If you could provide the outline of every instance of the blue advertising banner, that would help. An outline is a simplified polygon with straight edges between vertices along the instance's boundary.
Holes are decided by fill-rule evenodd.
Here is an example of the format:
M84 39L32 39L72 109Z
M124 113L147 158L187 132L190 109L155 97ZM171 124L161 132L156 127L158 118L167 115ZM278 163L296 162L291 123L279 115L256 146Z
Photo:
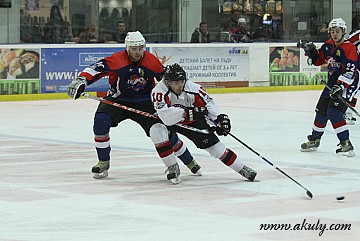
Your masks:
M67 92L67 87L74 78L84 69L88 66L107 56L109 56L116 52L124 50L124 47L112 48L92 48L43 48L41 51L41 93L60 92ZM87 87L86 91L108 91L108 79L104 78Z

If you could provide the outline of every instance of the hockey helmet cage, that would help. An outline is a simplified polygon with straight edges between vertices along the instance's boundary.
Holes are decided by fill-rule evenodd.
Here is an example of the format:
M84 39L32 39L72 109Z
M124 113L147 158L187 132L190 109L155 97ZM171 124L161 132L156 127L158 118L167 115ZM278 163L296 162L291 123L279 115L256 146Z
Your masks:
M179 81L183 80L186 81L186 73L182 67L179 64L175 63L171 65L167 65L165 68L165 70L164 79L166 79L169 83L172 81Z
M330 32L332 28L338 27L343 29L343 32L346 33L347 27L346 22L341 18L336 18L332 20L331 20L328 26L328 32Z
M126 48L128 51L129 47L138 46L144 46L145 49L145 46L146 42L142 34L138 31L134 32L128 32L126 36L125 41Z

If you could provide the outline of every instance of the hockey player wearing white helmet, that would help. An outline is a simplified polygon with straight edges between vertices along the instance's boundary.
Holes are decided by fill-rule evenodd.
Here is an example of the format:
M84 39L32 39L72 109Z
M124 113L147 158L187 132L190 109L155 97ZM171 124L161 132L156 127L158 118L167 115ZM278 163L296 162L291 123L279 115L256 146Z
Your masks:
M109 89L108 94L104 99L148 113L153 113L154 111L150 96L152 90L157 82L162 78L164 71L163 67L157 57L146 51L145 47L146 41L139 31L128 33L125 39L126 50L121 51L103 59L102 59L86 68L72 82L68 87L68 95L74 99L78 99L85 90L86 86L90 85L106 76L109 78ZM164 158L164 154L172 150L194 174L199 173L200 166L195 161L185 145L176 134L172 135L168 143L160 143L157 141L159 137L158 133L166 129L165 125L158 119L151 118L101 102L100 103L95 114L93 128L95 145L99 162L91 169L95 178L102 178L108 176L108 170L110 167L110 128L118 126L118 124L127 119L133 120L141 126L146 133L156 145L156 149L160 157L169 171L167 178L176 184L180 182L180 170L176 160Z
M332 40L334 41L337 46L344 42L345 40L345 36L347 28L347 26L345 22L342 18L338 18L331 20L328 26L328 31Z
M251 42L251 35L247 27L247 22L245 18L242 17L238 19L238 24L237 28L232 29L231 32L230 42L240 42L244 43Z
M330 121L340 143L338 144L339 148L335 150L338 156L350 157L355 156L354 148L349 138L349 130L344 118L344 114L347 108L345 104L339 100L339 97L351 102L355 95L359 85L358 57L355 45L344 39L347 28L345 21L339 17L330 21L328 29L330 37L318 50L312 42L301 40L298 43L298 47L303 48L306 56L310 58L312 64L316 66L327 64L328 72L328 80L327 85L331 90L325 87L321 94L316 107L316 112L311 135L307 136L308 142L301 144L301 151L305 152L312 151L316 151L320 144L321 137L323 136L327 122Z
M138 31L134 32L128 32L126 37L125 40L126 50L128 53L130 59L134 62L136 62L140 60L140 58L142 58L144 53L146 49L146 43L144 38L142 34Z

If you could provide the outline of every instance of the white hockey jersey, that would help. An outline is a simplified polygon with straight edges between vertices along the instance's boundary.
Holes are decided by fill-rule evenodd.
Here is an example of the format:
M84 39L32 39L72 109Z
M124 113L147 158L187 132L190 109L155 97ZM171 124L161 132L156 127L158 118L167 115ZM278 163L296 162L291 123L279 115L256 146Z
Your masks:
M203 106L207 107L208 111L208 115L211 119L215 120L220 113L220 112L213 99L209 95L206 90L202 88L199 84L187 80L184 87L184 91L179 95L178 95L173 92L168 88L163 80L157 84L152 91L152 100L156 111L161 120L165 123L163 124L170 126L185 120L185 107L198 107Z

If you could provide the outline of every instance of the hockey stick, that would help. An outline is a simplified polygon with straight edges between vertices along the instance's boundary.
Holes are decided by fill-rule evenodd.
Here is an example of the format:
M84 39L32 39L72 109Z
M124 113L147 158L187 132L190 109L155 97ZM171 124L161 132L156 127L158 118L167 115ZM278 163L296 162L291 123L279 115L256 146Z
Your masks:
M161 119L160 118L152 114L130 107L117 103L101 98L91 95L87 93L83 92L81 95L81 96L94 100L99 101L103 103L117 107L131 112L151 118L157 119ZM205 129L197 129L197 128L182 124L179 123L175 124L175 125L180 127L186 129L196 132L204 134L208 134L210 133L209 130Z
M301 187L306 190L306 193L308 197L313 198L313 194L307 189L297 181L282 170L264 157L252 148L245 143L229 132L228 131L228 135L229 135L239 142L244 146L254 153L259 157L272 166L278 171L290 179L294 182ZM208 117L207 117L213 124L217 126L217 122Z
M359 111L358 113L357 110L348 103L343 97L339 95L338 98L338 99L350 109L358 116L360 117ZM325 86L327 89L331 91L331 89L323 79L319 78L318 78Z

